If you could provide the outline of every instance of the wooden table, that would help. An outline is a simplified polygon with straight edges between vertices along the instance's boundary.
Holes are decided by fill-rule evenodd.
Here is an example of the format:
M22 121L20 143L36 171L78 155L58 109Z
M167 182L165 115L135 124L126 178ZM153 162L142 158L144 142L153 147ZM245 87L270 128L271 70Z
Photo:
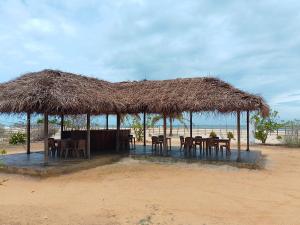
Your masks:
M200 138L202 139L198 139L202 141L203 145L203 147L202 145L203 149L209 150L208 149L207 141L209 141L213 139L214 141L218 143L219 146L220 143L224 143L230 152L230 140L228 139L222 139L206 138ZM195 141L195 138L194 139Z

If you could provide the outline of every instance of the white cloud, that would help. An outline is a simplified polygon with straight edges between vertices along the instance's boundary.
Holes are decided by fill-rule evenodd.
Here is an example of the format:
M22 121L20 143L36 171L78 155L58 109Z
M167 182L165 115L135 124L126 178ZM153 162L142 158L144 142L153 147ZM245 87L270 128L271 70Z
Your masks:
M286 90L297 90L300 79L299 72L300 32L299 28L300 16L298 9L300 5L299 1L291 1L283 3L273 0L259 1L241 1L237 0L219 1L198 0L182 1L160 0L162 1L125 0L109 1L85 0L45 1L25 0L0 1L0 63L0 70L6 80L11 76L15 76L28 71L32 71L49 67L98 76L112 81L133 79L164 79L182 76L186 77L213 74L233 84L242 89L263 95L273 106L283 107L278 102L294 98L287 95Z

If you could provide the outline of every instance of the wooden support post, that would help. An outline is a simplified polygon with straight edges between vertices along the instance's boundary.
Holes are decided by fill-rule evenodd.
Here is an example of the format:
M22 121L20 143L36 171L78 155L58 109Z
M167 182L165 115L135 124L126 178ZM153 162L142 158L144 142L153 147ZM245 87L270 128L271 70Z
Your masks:
M163 114L163 133L164 137L163 144L164 153L166 153L168 148L167 145L167 138L166 140L167 136L166 138L167 130L167 123L166 121L167 119L165 114Z
M117 114L117 124L116 139L116 151L119 152L120 150L120 114Z
M193 134L192 127L193 127L192 122L192 112L190 112L190 136L191 138Z
M64 116L62 113L61 117L61 121L60 125L61 129L61 140L63 135L62 135L64 128Z
M144 112L143 117L143 126L144 140L143 139L144 142L144 146L146 146L146 112Z
M49 156L48 153L49 149L48 142L48 115L46 112L44 115L44 164L46 165L48 164L48 160Z
M30 154L31 153L30 144L30 133L31 123L30 119L31 121L31 116L29 112L27 114L27 154Z
M91 158L90 149L90 115L88 112L87 117L87 156L89 160Z
M249 116L250 118L249 111L248 109L247 114L247 146L246 150L249 151L250 151L249 144L249 126L250 120Z
M237 144L238 152L238 156L237 160L239 161L240 160L241 150L241 144L240 129L240 111L238 111L237 114Z
M108 117L109 119L109 114L106 114L106 130L108 130L109 126Z

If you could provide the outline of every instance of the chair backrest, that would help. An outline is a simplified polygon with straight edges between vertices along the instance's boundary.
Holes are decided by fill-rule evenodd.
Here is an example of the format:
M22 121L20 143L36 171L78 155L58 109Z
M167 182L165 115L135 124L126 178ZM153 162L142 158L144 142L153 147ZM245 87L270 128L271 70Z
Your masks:
M157 143L159 140L160 139L156 136L152 136L151 140L152 138L152 143Z
M86 140L82 139L81 139L79 140L78 140L77 144L77 148L80 150L85 150L86 148Z
M54 138L48 138L48 144L49 148L55 147L55 142Z
M183 144L184 144L184 136L180 136L180 143Z
M186 137L185 140L185 144L188 146L192 146L193 144L193 138L191 137Z
M61 139L60 146L61 144L61 149L64 149L69 148L69 141L67 139L63 139L62 141Z
M195 136L195 144L200 144L202 141L202 136Z
M161 142L162 141L164 140L164 135L159 135L158 138Z

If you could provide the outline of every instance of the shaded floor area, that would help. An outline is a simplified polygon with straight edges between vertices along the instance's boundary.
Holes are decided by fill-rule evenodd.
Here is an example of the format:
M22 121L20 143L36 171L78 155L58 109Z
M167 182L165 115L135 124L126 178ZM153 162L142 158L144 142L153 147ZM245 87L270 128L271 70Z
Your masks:
M55 157L49 157L49 161L47 165L44 164L44 152L40 151L41 152L33 152L29 155L25 153L19 153L4 155L0 156L0 171L4 172L22 174L26 175L47 176L57 175L91 168L115 162L121 159L125 155L117 154L108 154L94 155L91 160L81 159L67 159L67 160Z
M0 156L0 171L4 172L42 176L48 176L62 174L91 168L115 162L128 155L132 158L141 160L147 160L159 162L176 162L199 163L203 163L224 164L239 167L254 169L263 168L263 157L260 151L242 151L240 160L237 161L238 154L237 150L231 150L230 154L215 151L207 152L197 150L195 153L185 154L184 151L180 151L179 147L173 146L171 151L169 151L165 154L152 151L151 146L136 145L136 149L132 150L128 153L120 154L93 154L91 160L81 159L70 159L66 160L55 157L49 157L49 161L47 165L44 164L44 152L41 151L32 153L28 155L25 153L17 153Z
M252 169L256 169L263 168L264 164L263 156L260 151L254 150L248 151L242 150L240 158L238 161L238 152L236 149L232 149L230 154L225 151L214 151L216 150L208 151L201 151L198 149L194 152L190 152L186 153L178 147L176 146L166 153L161 152L152 150L151 146L147 146L137 145L136 149L132 149L130 152L131 157L139 159L149 159L152 161L164 161L175 162L179 161L192 163L193 162L201 162L221 164L226 164L238 167L243 167Z

